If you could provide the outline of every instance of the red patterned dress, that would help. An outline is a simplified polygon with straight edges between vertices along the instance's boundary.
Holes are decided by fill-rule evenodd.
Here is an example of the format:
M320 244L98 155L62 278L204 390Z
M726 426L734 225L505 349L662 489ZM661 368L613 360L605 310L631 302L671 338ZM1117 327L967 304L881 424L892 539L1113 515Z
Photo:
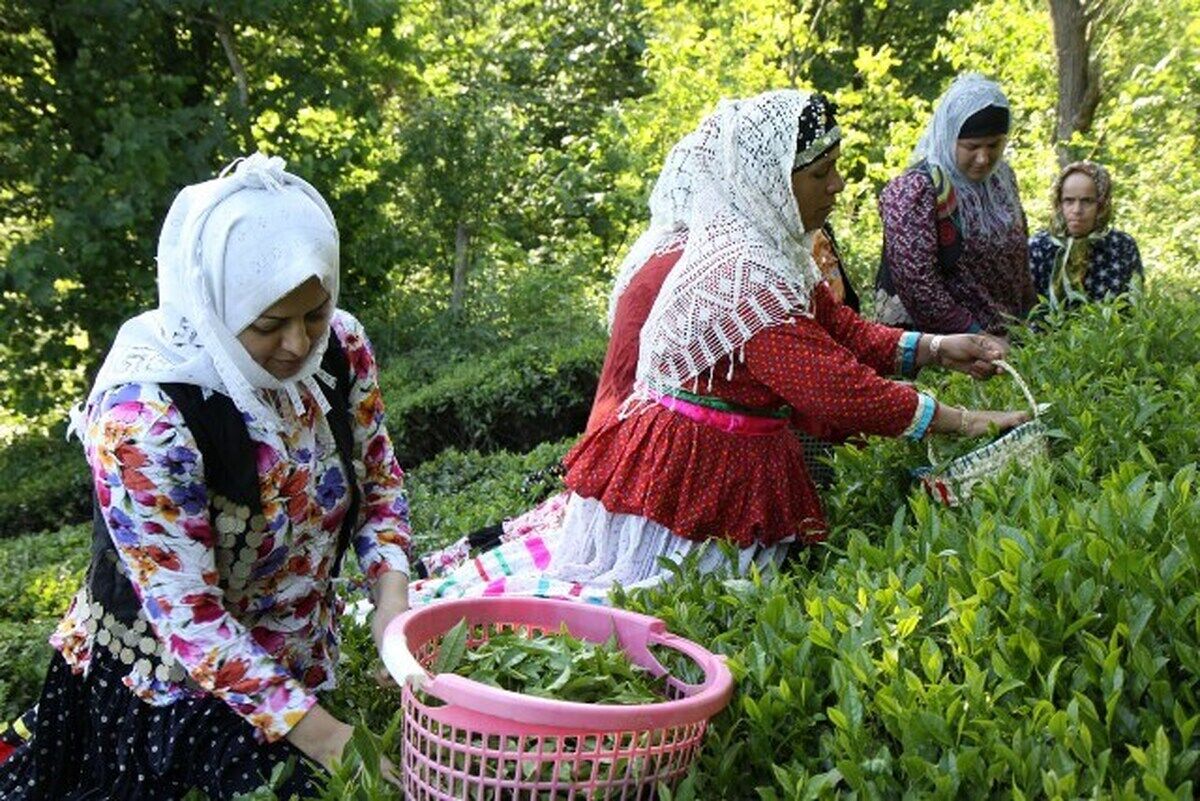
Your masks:
M761 436L731 433L687 417L656 403L622 417L614 412L567 455L567 486L579 496L597 499L609 512L639 515L661 524L677 535L691 540L726 539L742 547L772 544L796 535L807 540L821 539L826 529L819 499L804 462L802 445L785 425ZM728 379L729 359L716 364L710 388L705 381L700 392L749 409L791 408L791 422L803 430L833 440L860 433L896 436L908 432L923 436L933 405L910 386L880 377L897 371L902 331L867 322L836 300L823 283L814 292L812 317L799 316L790 324L768 328L751 338Z
M508 541L472 559L465 550L437 576L410 585L410 604L419 605L439 598L525 594L603 602L614 580L627 587L646 586L662 578L658 558L681 559L707 539L724 539L741 546L737 569L777 562L788 542L821 540L827 525L804 459L803 446L791 427L834 441L859 433L924 436L936 403L910 386L880 377L911 367L919 334L869 323L836 300L824 284L814 291L812 316L764 330L749 340L729 379L728 360L715 366L711 389L704 380L703 393L746 409L792 409L764 434L733 433L653 402L625 410L611 391L607 410L566 458L569 490L514 521ZM613 333L624 330L623 315L645 314L679 252L658 256L637 274L619 302ZM611 346L605 368L610 379L627 372L631 383L634 360L619 358L626 349ZM700 569L717 569L723 557L714 549L700 555Z

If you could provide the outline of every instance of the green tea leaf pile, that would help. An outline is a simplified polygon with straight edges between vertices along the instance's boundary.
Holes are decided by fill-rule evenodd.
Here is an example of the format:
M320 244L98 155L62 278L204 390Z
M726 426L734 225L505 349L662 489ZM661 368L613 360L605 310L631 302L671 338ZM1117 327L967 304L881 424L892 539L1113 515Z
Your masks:
M432 667L434 673L452 672L501 689L556 700L601 704L640 704L660 702L666 698L663 678L655 678L648 670L631 662L617 643L615 634L604 643L598 644L571 636L564 625L557 633L533 633L522 631L493 632L487 639L467 649L468 626L464 618L446 633Z

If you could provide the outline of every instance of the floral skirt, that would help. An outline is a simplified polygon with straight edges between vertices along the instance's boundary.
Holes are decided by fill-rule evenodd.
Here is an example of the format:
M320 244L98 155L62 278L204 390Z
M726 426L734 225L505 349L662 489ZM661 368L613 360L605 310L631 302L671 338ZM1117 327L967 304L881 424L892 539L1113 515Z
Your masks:
M141 701L121 683L127 669L103 649L96 650L87 675L76 674L58 653L54 654L38 705L32 737L0 765L0 798L10 801L101 801L155 801L181 798L196 787L213 799L226 799L267 784L276 765L292 760L292 773L277 792L280 798L314 793L316 771L286 739L268 745L256 741L253 727L212 695L184 699L165 706L154 706Z

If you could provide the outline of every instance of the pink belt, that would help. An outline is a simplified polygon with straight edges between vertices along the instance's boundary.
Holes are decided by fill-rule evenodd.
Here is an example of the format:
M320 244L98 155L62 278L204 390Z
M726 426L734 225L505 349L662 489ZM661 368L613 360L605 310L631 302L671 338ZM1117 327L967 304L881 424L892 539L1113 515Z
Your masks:
M670 410L694 421L726 432L744 436L761 436L774 434L786 429L789 421L785 419L752 415L711 408L672 396L662 395L656 399L659 404Z

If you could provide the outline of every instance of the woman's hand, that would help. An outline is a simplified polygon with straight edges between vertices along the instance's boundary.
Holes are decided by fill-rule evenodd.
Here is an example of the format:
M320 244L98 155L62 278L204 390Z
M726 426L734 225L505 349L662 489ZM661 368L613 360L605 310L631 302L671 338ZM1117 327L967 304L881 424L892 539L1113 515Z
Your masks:
M932 433L949 434L966 437L977 437L987 435L991 430L1006 431L1030 420L1032 416L1029 411L983 410L968 410L939 404L930 427Z
M371 627L372 635L377 651L382 654L383 636L389 623L397 616L408 609L408 581L407 576L396 571L391 571L380 576L375 586L375 607L371 617ZM382 686L390 686L396 684L384 666L378 665L375 675L376 681Z
M977 379L989 378L1001 370L993 362L998 359L1006 358L1009 352L1009 344L1003 339L987 334L956 334L952 335L923 335L918 345L918 364L935 363L944 368L966 373ZM925 357L922 361L922 349Z
M313 706L286 735L289 742L315 763L319 764L327 771L332 771L336 761L340 760L345 746L353 731L352 727L336 719L318 704Z
M318 704L313 706L289 732L286 736L289 742L311 760L330 772L334 771L335 763L341 760L345 747L353 732L353 727L336 719ZM385 780L399 788L401 784L394 765L386 757L381 757L381 774Z

